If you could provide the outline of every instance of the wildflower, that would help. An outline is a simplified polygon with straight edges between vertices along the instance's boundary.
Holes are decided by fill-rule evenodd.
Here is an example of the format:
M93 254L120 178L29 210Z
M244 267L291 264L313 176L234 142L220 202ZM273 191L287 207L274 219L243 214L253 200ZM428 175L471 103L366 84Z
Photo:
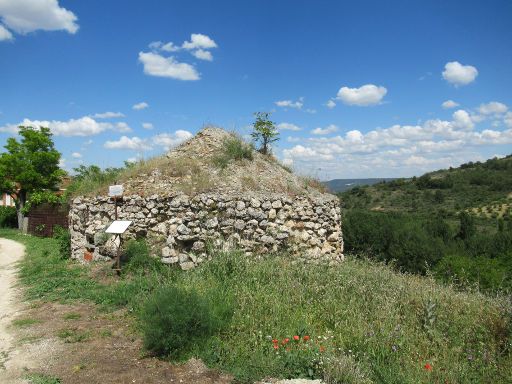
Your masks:
M310 338L311 337L307 335L306 334L303 338L304 341L308 341Z
M295 341L299 341L300 339L301 338L297 335L293 336L293 338Z
M277 339L273 339L272 342L273 344L277 344L278 342L278 340Z
M424 369L428 371L432 371L432 366L431 364L427 362L424 367Z
M278 344L274 344L273 347L275 350L279 349L279 345Z
M283 345L288 343L290 339L289 338L285 338L282 343L283 343Z

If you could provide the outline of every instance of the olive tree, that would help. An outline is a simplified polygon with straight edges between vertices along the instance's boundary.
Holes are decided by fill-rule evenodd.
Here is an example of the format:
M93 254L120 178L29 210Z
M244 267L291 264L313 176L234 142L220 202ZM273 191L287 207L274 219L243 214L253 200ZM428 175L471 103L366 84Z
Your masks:
M9 138L4 146L7 151L0 154L0 192L9 194L14 200L17 212L19 229L23 224L23 209L27 201L27 197L31 192L45 190L55 190L65 172L58 167L61 155L54 147L51 133L49 128L42 127L38 129L31 127L19 126L20 142L15 138Z

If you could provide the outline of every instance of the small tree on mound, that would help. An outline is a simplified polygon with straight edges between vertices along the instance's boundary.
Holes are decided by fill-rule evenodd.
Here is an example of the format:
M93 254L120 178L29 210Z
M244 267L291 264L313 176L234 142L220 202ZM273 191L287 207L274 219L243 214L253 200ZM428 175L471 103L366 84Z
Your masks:
M261 146L259 150L261 153L266 155L270 153L270 144L278 140L279 140L279 134L276 127L274 123L269 119L270 113L266 112L255 112L256 120L253 125L253 131L251 135L254 141L261 144Z

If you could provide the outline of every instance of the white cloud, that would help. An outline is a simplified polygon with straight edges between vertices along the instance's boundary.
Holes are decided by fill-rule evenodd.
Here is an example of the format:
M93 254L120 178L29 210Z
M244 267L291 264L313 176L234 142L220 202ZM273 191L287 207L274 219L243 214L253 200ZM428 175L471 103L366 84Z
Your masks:
M507 127L512 128L512 112L507 112L505 116L504 117L504 122Z
M367 106L375 105L380 103L387 92L386 88L381 86L377 86L372 84L367 84L357 88L341 87L337 94L337 98L343 102L348 105Z
M66 159L61 157L59 160L59 165L58 163L59 168L64 169L66 166Z
M149 104L145 102L141 102L132 106L132 109L137 110L141 110L145 109L149 107Z
M474 125L474 123L471 118L471 117L467 111L463 110L456 110L458 111L454 112L452 116L453 120L453 125L455 128L459 128L465 130L469 130L473 129Z
M191 132L184 130L177 130L174 134L170 133L165 133L157 135L152 138L152 144L162 147L166 150L170 149L193 137L193 135Z
M200 49L193 51L192 54L195 57L201 60L212 61L213 59L211 52Z
M72 12L64 8L60 7L57 0L0 0L0 17L4 25L17 33L24 34L38 30L54 31L57 30L65 30L72 34L76 33L79 27L76 23L77 19L76 15Z
M145 122L141 124L143 125L142 126L144 129L151 130L154 128L152 123Z
M63 121L54 120L50 121L31 120L26 118L18 124L10 124L0 127L0 132L12 133L13 134L18 132L18 126L44 127L48 127L55 136L64 136L68 137L75 136L89 136L99 134L107 130L111 130L121 132L127 132L132 130L127 124L122 122L114 124L103 122L98 122L88 115L80 118Z
M280 107L286 108L290 108L301 109L303 106L303 97L300 97L298 101L286 100L284 100L276 101L275 104Z
M117 131L122 133L131 132L132 130L127 123L123 122L119 122L115 124L115 127Z
M81 153L77 152L73 152L71 155L73 158L78 159L83 157Z
M332 99L330 100L326 103L327 108L331 109L335 107L336 105L336 104Z
M338 131L338 127L336 125L332 124L324 128L318 127L312 130L311 133L315 135L327 135L335 132Z
M317 110L308 108L308 109L305 110L306 113L315 114L317 113Z
M181 49L180 48L180 47L174 45L173 42L168 42L160 47L161 50L168 52L175 52Z
M187 49L208 49L214 48L218 47L214 40L212 40L209 36L201 34L193 34L195 33L191 34L191 41L187 41L183 43L182 48Z
M151 146L147 142L147 140L138 137L134 137L130 138L126 136L122 136L119 140L115 141L107 141L104 143L104 147L110 149L118 149L137 150L141 151L146 150L150 150Z
M5 41L14 39L13 38L12 33L2 25L0 23L0 41Z
M187 81L199 80L200 78L199 74L193 66L187 63L179 62L172 57L164 57L156 53L150 52L139 52L139 61L143 63L145 73L152 76L165 77Z
M479 108L478 109L479 113L483 114L484 115L492 115L490 114L498 115L507 112L508 108L505 104L498 102L493 101L486 104L481 104Z
M113 118L118 118L126 116L123 113L119 112L106 112L102 113L97 113L91 116L94 118L106 119Z
M295 131L299 131L302 129L296 125L291 123L283 122L284 123L280 123L276 126L279 131L286 130Z
M453 85L457 86L466 85L474 81L478 74L478 70L474 66L468 65L463 65L456 61L446 63L445 69L442 73L443 78Z
M447 109L449 109L454 108L459 106L460 104L452 100L448 100L442 103L442 108Z

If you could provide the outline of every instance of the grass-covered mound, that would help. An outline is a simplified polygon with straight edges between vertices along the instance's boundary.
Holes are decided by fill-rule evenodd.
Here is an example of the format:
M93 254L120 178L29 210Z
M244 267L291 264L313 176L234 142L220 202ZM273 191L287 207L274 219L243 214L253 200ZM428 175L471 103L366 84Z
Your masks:
M477 292L459 292L448 286L440 285L430 278L396 273L386 266L362 260L348 259L345 263L334 267L293 264L283 257L272 257L262 261L255 261L236 253L213 254L213 260L192 271L184 273L168 269L149 258L143 244L133 244L127 252L131 258L124 267L124 274L117 280L96 280L89 275L89 270L60 257L54 240L21 236L2 230L0 234L26 242L28 253L21 267L22 282L27 285L29 296L49 300L86 299L112 306L125 306L132 310L139 322L142 335L149 350L179 359L197 355L210 365L233 373L240 381L249 382L265 377L293 377L304 376L323 377L327 382L352 383L504 383L512 381L512 358L511 354L512 308L507 297L490 297ZM155 334L160 342L173 350L153 348ZM183 335L195 342L166 343L166 338L187 341ZM192 322L198 334L182 334L190 331L187 322ZM161 295L167 291L176 295L172 300ZM181 303L180 311L168 309L175 303ZM181 326L168 328L175 319L181 321ZM205 320L205 314L211 314L214 319Z

